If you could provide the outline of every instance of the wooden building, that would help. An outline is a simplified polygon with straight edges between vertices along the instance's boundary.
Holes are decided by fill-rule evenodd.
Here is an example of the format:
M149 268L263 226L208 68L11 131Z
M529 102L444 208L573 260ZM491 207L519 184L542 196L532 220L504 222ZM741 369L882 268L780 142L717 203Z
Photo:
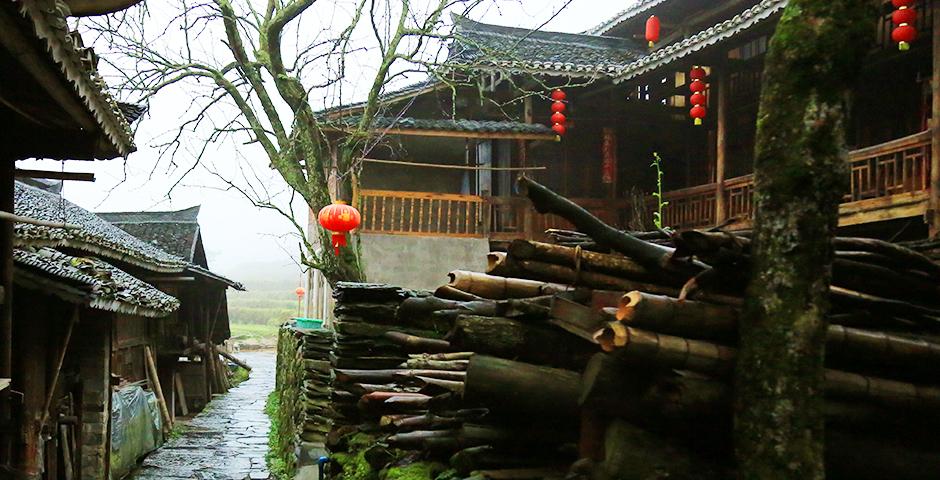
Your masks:
M567 226L560 219L539 215L513 191L513 179L520 172L488 168L530 168L527 174L574 200L608 222L626 229L651 228L656 173L650 166L655 151L663 157L665 201L664 225L675 228L726 226L731 229L748 228L753 214L753 150L764 53L787 0L644 0L585 34L566 34L484 24L456 17L456 39L450 49L450 69L423 83L386 94L383 114L375 128L381 139L364 160L358 205L363 215L362 232L425 237L466 237L495 239L539 236L546 228ZM840 224L847 232L894 239L917 239L934 235L940 226L936 218L939 192L929 186L940 173L934 166L940 141L933 119L940 118L940 96L932 94L940 80L940 49L933 40L935 1L916 1L918 37L909 51L900 51L891 40L891 3L886 1L880 17L870 19L878 28L863 72L857 82L848 130L851 178L847 178ZM695 65L706 69L708 109L703 126L695 126L689 116L689 72ZM550 132L550 92L557 87L567 92L567 132L558 142ZM662 19L662 39L650 50L643 39L645 22L651 14ZM328 112L340 124L358 113L358 104Z
M439 284L449 268L482 268L459 259L476 256L481 242L519 238L539 238L547 228L571 228L560 218L538 214L514 189L514 179L522 172L577 202L609 224L630 230L652 229L657 173L651 166L654 152L663 158L664 226L678 229L721 225L729 229L748 229L753 215L753 155L764 54L787 0L643 0L583 35L484 24L457 16L447 67L415 85L385 93L375 126L376 144L362 159L361 186L355 201L362 214L363 245L368 278L418 288ZM940 80L940 48L933 39L936 0L918 0L916 4L918 37L907 52L891 42L891 3L885 0L881 15L870 20L877 27L863 73L858 77L847 133L850 165L839 222L844 234L912 241L935 236L940 226L938 215L940 172L940 134L932 120L940 117L940 95L932 95ZM690 70L698 65L706 71L707 114L701 127L690 119ZM329 316L328 284L314 271L308 277L308 316ZM552 90L561 88L566 94L566 135L557 139L550 129ZM339 139L347 122L355 121L363 105L352 104L325 111ZM662 19L662 39L650 49L644 39L645 23L652 14ZM310 231L319 228L311 216Z

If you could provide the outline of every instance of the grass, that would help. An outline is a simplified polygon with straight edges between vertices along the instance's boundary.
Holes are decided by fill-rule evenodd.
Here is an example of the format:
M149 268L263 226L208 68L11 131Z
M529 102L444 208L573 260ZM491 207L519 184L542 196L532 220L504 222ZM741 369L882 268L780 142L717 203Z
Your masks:
M278 441L279 421L278 417L279 399L278 393L275 391L268 396L265 406L265 412L268 416L270 420L270 427L268 435L269 439L269 447L265 459L272 479L279 480L287 480L287 466L283 459L279 458L277 453L278 449Z
M245 381L249 379L250 372L246 369L242 367L238 366L234 372L231 378L231 386L234 387Z
M246 324L232 323L230 326L232 338L235 339L250 339L273 338L277 338L279 326L275 325L251 324Z

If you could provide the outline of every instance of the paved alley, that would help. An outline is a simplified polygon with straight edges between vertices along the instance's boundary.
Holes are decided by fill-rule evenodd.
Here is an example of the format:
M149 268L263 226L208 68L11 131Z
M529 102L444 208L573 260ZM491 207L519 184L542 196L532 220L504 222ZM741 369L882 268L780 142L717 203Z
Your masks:
M276 355L274 351L241 353L237 356L251 365L253 369L249 379L223 396L217 398L202 412L188 422L184 434L168 441L162 448L148 456L137 471L127 477L134 480L179 479L223 480L266 480L270 477L264 459L267 449L269 421L263 410L267 396L274 389Z

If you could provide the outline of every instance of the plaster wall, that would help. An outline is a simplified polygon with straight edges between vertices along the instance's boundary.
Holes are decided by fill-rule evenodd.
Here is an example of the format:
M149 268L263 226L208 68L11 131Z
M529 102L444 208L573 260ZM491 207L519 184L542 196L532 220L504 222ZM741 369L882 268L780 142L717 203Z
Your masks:
M484 272L486 267L486 255L489 251L488 239L481 238L424 237L376 234L362 234L363 257L368 282L389 284L414 289L433 290L447 282L447 273L453 270L463 269Z

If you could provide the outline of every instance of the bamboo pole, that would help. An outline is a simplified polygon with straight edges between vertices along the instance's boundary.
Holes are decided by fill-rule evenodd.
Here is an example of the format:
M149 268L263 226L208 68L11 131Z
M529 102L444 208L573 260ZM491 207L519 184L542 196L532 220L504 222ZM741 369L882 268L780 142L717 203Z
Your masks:
M150 383L153 389L156 394L159 407L165 422L164 430L169 431L173 426L172 416L169 413L161 385L159 379L156 364L151 349L149 345L145 345L144 348L145 361L150 379Z
M636 279L648 279L656 275L630 258L620 255L604 254L581 249L525 240L514 240L509 246L509 255L511 259L528 260L533 260L551 263L558 263L566 266L610 273L621 277Z
M178 372L174 372L173 379L174 377L174 385L179 402L181 413L184 416L188 416L189 412L188 405L186 399L184 387L181 376Z
M688 300L684 300L637 291L632 291L622 297L617 313L617 319L628 325L654 330L663 333L705 339L725 338L734 337L737 332L738 311L732 307Z
M564 292L570 290L570 287L562 285L531 280L493 276L475 272L457 270L449 273L450 281L449 286L461 291L484 298L493 299L523 298L534 297Z

